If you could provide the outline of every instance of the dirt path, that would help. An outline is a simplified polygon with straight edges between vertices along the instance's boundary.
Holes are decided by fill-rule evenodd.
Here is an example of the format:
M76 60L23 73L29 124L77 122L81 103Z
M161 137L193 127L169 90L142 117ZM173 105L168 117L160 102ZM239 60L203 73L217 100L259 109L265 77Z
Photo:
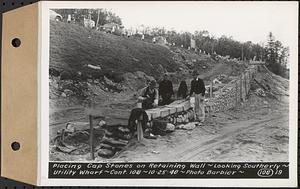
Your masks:
M149 140L145 139L140 143L136 142L117 157L109 161L148 161L152 162L159 161L181 161L185 162L202 161L288 161L288 108L285 103L276 105L270 103L254 110L246 104L247 108L243 107L243 111L238 110L234 110L223 113L217 113L207 119L204 126L198 127L191 131L181 130L177 130L169 135L160 137L155 140Z

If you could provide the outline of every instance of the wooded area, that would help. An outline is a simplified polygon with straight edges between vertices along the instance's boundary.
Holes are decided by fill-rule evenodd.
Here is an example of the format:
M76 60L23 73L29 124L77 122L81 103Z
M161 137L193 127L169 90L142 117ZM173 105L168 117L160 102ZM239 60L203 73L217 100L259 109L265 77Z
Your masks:
M145 41L152 41L153 37L161 36L166 38L168 44L180 47L188 48L191 47L191 40L195 40L195 48L206 54L214 55L229 56L229 58L234 58L242 60L256 60L265 61L269 69L276 74L288 78L288 68L289 48L284 46L280 41L276 40L272 32L268 33L266 45L263 43L257 44L250 41L244 42L237 41L230 37L224 35L218 38L211 34L207 30L197 31L193 33L187 32L180 32L173 30L168 30L163 27L152 27L141 25L136 28L125 28L126 32L138 37L144 34ZM55 12L62 15L64 21L66 22L68 15L71 15L75 23L82 24L84 18L93 20L96 23L95 30L107 23L114 23L122 25L122 19L114 13L105 9L54 9Z

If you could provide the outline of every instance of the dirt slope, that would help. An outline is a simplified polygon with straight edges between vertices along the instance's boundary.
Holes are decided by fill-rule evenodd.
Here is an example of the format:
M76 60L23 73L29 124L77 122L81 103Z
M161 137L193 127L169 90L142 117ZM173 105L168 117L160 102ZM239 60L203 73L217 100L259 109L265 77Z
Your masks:
M142 71L149 75L159 75L159 69L156 68L160 65L169 71L174 71L179 67L172 58L172 54L170 50L163 46L142 41L91 30L77 25L60 22L51 21L50 26L51 30L50 35L50 67L55 68L59 70L80 71L85 64L90 64L101 67L104 72L113 71L123 73L127 72Z

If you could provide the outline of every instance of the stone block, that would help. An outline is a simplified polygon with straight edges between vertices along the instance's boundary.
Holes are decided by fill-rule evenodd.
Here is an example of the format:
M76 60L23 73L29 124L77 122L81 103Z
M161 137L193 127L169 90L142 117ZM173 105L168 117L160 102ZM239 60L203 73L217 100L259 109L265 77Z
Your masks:
M161 117L166 117L170 115L170 110L168 109L163 109L162 111L161 109L160 116Z

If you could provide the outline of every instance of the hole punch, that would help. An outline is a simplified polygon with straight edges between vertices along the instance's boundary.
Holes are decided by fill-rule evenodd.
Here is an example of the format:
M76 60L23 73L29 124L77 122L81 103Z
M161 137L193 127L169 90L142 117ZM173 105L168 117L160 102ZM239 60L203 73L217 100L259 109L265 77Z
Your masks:
M15 151L18 151L20 148L20 143L18 142L14 142L11 144L11 148Z
M4 2L1 4L4 6L7 4Z
M18 47L21 45L21 40L18 38L14 38L12 41L12 46L17 48Z
M13 7L15 3L13 2L11 4Z

